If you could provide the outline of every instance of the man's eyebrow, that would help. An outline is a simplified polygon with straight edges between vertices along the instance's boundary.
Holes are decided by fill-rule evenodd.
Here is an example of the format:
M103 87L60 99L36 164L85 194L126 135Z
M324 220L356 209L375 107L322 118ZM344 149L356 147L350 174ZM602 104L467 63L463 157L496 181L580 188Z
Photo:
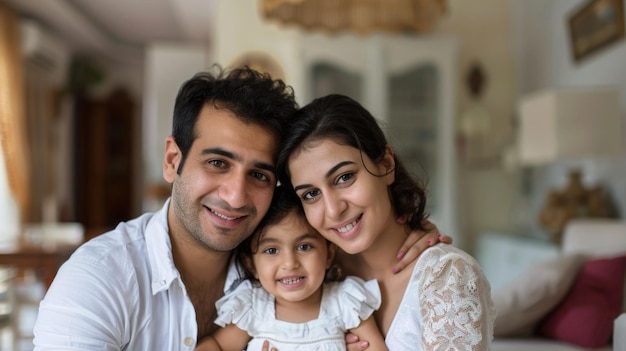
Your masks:
M326 178L328 178L339 169L347 165L354 164L354 162L350 161L343 161L332 167L326 174ZM304 188L310 187L313 185L309 184L303 184L294 187L294 191L297 191Z
M201 153L203 155L209 155L214 154L221 155L228 158L232 159L236 161L241 161L241 157L238 155L229 151L223 149L223 148L216 147L212 148L203 149ZM256 162L252 164L254 167L272 172L274 174L276 174L276 169L274 165L269 164L262 162Z
M215 154L221 155L231 159L238 160L242 159L237 155L231 152L225 150L221 148L211 148L203 149L201 153L202 155L206 155Z
M276 172L276 167L272 165L265 163L261 162L257 162L253 164L255 167L261 169L266 170L273 173L275 176Z

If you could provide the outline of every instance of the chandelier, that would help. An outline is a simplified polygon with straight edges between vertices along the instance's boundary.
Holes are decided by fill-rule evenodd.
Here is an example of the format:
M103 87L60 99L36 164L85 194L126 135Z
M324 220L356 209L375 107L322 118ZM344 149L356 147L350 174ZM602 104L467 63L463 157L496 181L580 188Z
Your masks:
M432 30L438 21L447 11L445 0L261 0L261 10L264 17L269 20L274 20L286 25L293 25L298 26L308 31L323 31L333 34L344 31L352 31L362 35L375 31L383 31L395 33L423 33Z

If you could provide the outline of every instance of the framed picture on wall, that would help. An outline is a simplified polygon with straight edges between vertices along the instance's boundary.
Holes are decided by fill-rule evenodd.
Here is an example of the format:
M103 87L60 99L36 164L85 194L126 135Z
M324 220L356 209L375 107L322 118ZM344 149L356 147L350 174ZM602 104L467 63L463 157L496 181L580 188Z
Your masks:
M578 62L601 49L614 43L624 38L624 8L623 4L624 0L590 0L570 15L568 22L571 41L571 45L574 61Z

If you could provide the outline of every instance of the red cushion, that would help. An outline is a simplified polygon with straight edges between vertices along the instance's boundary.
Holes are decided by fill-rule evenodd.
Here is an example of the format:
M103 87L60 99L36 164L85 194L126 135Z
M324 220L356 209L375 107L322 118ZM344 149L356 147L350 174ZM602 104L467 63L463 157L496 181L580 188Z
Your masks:
M603 347L609 343L613 329L613 322L620 314L622 310L623 287L626 262L626 256L614 258L590 260L584 265L571 290L557 307L547 315L545 319L540 323L538 331L540 335L590 348Z

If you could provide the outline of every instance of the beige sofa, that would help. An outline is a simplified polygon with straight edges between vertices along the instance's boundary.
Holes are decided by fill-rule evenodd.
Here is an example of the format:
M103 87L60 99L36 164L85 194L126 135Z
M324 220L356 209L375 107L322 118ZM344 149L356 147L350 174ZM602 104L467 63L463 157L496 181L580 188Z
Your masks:
M536 336L535 330L541 321L563 303L566 297L570 297L578 280L583 267L587 262L601 258L612 258L626 255L626 220L584 220L580 219L570 222L565 231L559 257L551 261L539 262L511 283L493 292L493 297L498 313L494 340L491 347L491 351L533 351L615 350L626 351L626 313L622 306L622 314L613 324L614 329L612 342L601 348L587 348L571 343ZM576 326L585 326L588 320L576 320ZM615 279L622 284L623 276Z

